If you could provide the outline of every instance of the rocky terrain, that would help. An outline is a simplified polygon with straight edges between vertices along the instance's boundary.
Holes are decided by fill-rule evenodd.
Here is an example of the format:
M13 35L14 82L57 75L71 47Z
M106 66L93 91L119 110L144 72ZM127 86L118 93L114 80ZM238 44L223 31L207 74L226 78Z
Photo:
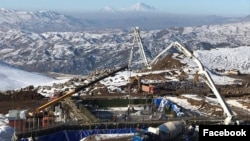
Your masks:
M46 98L38 93L38 89L30 86L17 91L10 91L4 92L0 94L0 105L1 109L0 113L6 113L12 109L33 109L47 102L48 102L48 98ZM193 80L186 80L184 79L179 82L183 85L177 84L173 87L169 87L165 86L166 89L162 89L157 95L169 95L169 94L178 96L179 95L189 93L195 93L202 96L206 96L212 92L207 85L202 82L198 82L195 84L193 84ZM231 77L242 79L245 83L242 85L217 85L217 87L221 93L224 97L228 98L237 97L235 98L243 97L247 98L250 97L250 86L249 88L250 80L250 75L231 75ZM114 92L110 93L107 88L103 88L104 85L98 83L92 86L91 85L89 92L91 91L92 95L88 94L84 96L82 96L86 98L88 95L92 98L97 97L103 97L105 98L121 96L126 96L128 93L119 93ZM178 68L185 65L174 59L169 56L167 56L159 62L154 66L153 65L153 70L161 70L166 67L170 68L174 66ZM152 74L148 75L145 75L144 78L155 80L159 80L164 78L164 76L160 74ZM82 78L78 75L64 85L66 85L83 82L86 78ZM195 105L203 105L203 108L209 106L209 104L205 104L204 101L196 101L189 98L189 102ZM145 97L142 92L134 93L132 96L140 97ZM96 77L97 72L94 72L88 75L89 78ZM60 83L57 87L63 88ZM183 84L187 84L184 88ZM249 103L245 103L245 105L249 105ZM106 71L99 71L104 73ZM127 86L122 86L128 88L128 84ZM162 65L166 63L168 65Z
M0 60L4 62L27 71L45 73L51 75L51 72L66 74L89 75L95 71L120 66L128 62L133 39L133 30L131 27L127 28L112 29L106 28L99 30L85 30L81 28L85 26L91 28L90 24L96 27L95 22L88 21L82 21L69 16L53 12L41 12L13 11L4 9L0 9L0 24L3 28L0 32ZM247 18L245 19L235 19L230 22L223 22L223 24L216 24L186 27L179 27L163 28L155 30L140 30L143 44L146 56L149 62L172 42L177 41L181 43L188 49L193 51L200 50L209 50L217 48L235 48L250 45L249 38L249 23ZM34 108L39 105L45 103L49 100L38 94L39 88L24 88L20 90L4 92L0 95L0 101L1 112L6 113L9 109L24 108ZM163 84L163 89L158 95L164 95L168 94L179 95L185 93L196 93L200 95L206 95L212 91L203 83L195 80L187 80L187 76L183 70L179 70L180 75L176 78L182 82L169 85ZM239 75L231 75L230 77L238 78L242 81L242 85L217 85L220 93L227 97L237 97L241 96L248 97L250 91L249 86L249 74L241 74ZM153 70L171 69L175 69L183 66L184 64L167 56L154 66ZM104 86L99 83L92 87L91 96L100 96L100 91L103 96L121 95L121 93L111 93L105 88L94 90L99 86ZM141 68L142 64L140 53L137 47L133 57L133 68ZM164 74L142 76L148 79L157 80L164 78ZM248 57L247 55L244 66L234 66L234 68L243 67L246 71L249 70ZM231 57L216 56L212 62ZM175 52L175 49L170 49L169 53ZM217 69L212 66L209 70ZM140 96L140 91L135 95ZM173 70L171 74L177 73ZM71 80L68 84L75 80Z
M95 70L117 66L119 66L128 62L133 39L133 29L128 30L116 29L107 29L105 30L82 31L76 32L50 32L38 33L26 31L14 30L9 30L4 32L0 31L0 38L2 41L0 44L0 60L7 63L27 71L45 73L51 72L86 75ZM198 27L180 27L157 30L141 30L141 36L146 55L149 62L163 50L173 41L178 41L190 50L208 50L214 48L223 48L227 47L232 48L242 46L249 45L249 22L240 22L236 23L217 25L206 25ZM142 61L141 57L137 57L140 53L138 48L136 47L133 58L134 64L138 64Z

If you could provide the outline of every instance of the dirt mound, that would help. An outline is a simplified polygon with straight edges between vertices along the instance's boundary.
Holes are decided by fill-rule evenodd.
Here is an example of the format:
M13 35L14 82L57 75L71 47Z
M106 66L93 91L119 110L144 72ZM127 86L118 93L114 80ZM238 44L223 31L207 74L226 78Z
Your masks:
M144 76L140 79L144 79L155 80L165 80L167 79L163 76L165 75L157 74L149 74Z
M152 68L154 70L162 70L176 68L180 68L186 64L181 63L180 61L173 58L172 59L172 54L170 54L168 55L157 62Z

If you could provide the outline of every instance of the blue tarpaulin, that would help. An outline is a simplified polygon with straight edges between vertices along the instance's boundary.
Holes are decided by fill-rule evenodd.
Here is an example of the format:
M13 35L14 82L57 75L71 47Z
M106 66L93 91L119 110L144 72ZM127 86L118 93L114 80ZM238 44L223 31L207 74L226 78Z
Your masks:
M178 117L183 115L185 113L181 112L181 108L176 105L176 104L165 98L156 98L154 99L154 103L158 108L158 110L162 112L164 107L171 108L171 110L172 110L176 113Z
M155 104L158 108L162 100L162 98L155 98L154 101L154 106Z

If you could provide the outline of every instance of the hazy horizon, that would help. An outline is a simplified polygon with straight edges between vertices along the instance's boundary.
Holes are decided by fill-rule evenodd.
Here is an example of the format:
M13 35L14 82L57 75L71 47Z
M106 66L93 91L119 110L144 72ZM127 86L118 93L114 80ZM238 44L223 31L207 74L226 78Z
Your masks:
M242 17L250 15L250 0L219 0L221 1L213 0L188 0L190 1L182 0L169 1L153 0L155 1L147 0L140 0L142 1L134 0L120 1L112 0L108 0L104 1L100 0L85 1L79 0L72 1L64 0L52 0L54 1L46 0L39 1L27 0L23 0L21 4L19 0L4 0L1 4L1 8L12 9L10 10L44 11L52 11L75 14L77 13L81 14L82 13L89 13L101 11L103 8L108 7L115 10L120 11L133 8L139 8L134 6L140 2L147 8L155 9L151 11L162 13L176 14L199 15L213 15L231 17Z

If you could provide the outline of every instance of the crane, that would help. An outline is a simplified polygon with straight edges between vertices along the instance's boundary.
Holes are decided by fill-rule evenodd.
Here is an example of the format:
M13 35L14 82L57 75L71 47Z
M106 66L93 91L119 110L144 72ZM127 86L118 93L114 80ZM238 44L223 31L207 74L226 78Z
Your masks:
M239 124L239 122L234 119L235 117L235 116L230 108L223 97L222 96L217 89L214 82L212 78L208 72L204 67L197 57L192 54L189 50L184 47L184 46L177 42L174 42L169 45L168 45L166 49L165 49L155 57L151 63L148 65L152 65L158 61L159 57L171 48L174 47L176 48L186 56L188 57L196 63L199 69L198 73L205 81L205 82L209 87L215 95L225 114L226 114L226 119L225 117L224 123L225 125L234 124Z
M144 50L142 43L140 34L139 27L135 27L134 30L134 34L133 45L131 49L129 61L128 65L129 69L130 69L132 61L133 51L135 44L136 40L138 43L138 45L141 51L141 55L142 55L145 67L147 67L147 69L152 69L152 66L159 60L160 56L164 54L166 52L173 47L177 48L177 49L196 63L199 69L198 74L199 75L205 80L205 82L213 92L215 95L224 112L226 115L226 120L225 118L224 123L225 125L234 124L240 124L238 123L240 122L235 120L235 116L223 97L221 95L215 86L215 84L207 70L204 67L197 57L192 54L191 52L178 42L172 42L149 63L148 63Z
M96 83L112 75L113 75L118 72L124 70L128 68L128 65L126 65L122 67L102 76L98 78L93 81L90 82L85 85L79 86L74 90L71 91L65 94L60 97L48 102L49 103L46 103L35 109L35 113L38 113L48 107L54 104L55 104L60 101L74 94L75 93L76 93Z
M176 44L174 43L170 43L170 45L169 45L162 51L152 60L148 66L150 66L147 68L151 68L151 66L157 63L160 57L161 56Z
M133 52L135 45L136 40L140 49L140 52L144 62L145 67L149 68L149 64L145 54L144 48L142 44L140 33L139 27L135 27L134 30L134 34L133 43L130 53L129 62L128 64L129 68L131 67L132 63L133 56Z

